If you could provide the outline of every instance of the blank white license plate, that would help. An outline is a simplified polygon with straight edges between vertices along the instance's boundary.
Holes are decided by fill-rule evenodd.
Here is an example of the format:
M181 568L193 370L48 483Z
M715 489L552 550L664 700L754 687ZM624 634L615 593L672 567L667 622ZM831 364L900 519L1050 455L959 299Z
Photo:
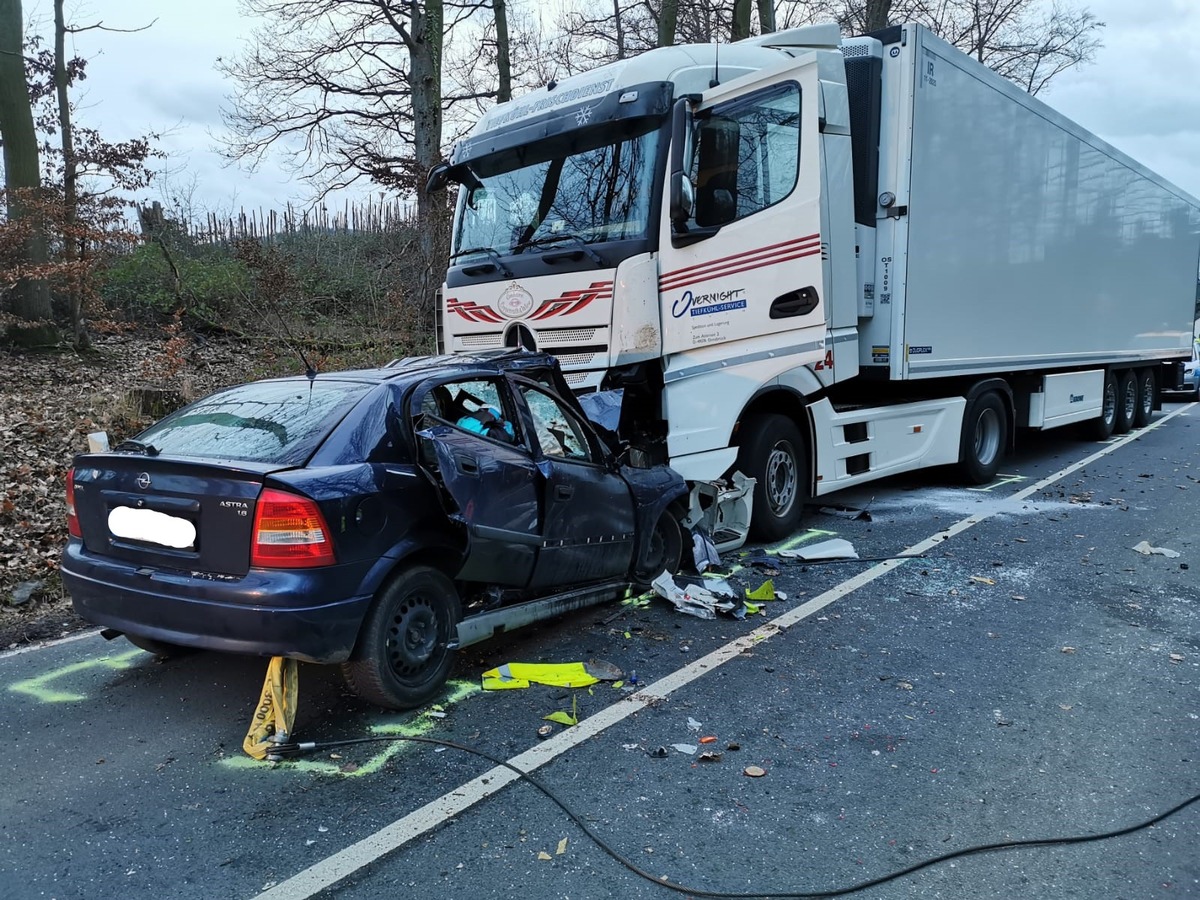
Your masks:
M142 541L176 549L195 549L196 530L193 523L185 519L153 510L118 506L109 511L108 526L113 536L124 539Z

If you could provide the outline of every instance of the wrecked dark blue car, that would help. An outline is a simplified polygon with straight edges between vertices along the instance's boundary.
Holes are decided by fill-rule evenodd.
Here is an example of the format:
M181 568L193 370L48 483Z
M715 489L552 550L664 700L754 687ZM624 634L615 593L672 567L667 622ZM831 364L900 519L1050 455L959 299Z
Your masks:
M679 519L686 486L672 469L625 466L584 415L552 356L514 351L470 357L424 357L401 360L379 369L261 381L217 392L171 415L113 451L78 456L67 481L70 539L62 560L62 577L81 616L162 655L188 646L340 664L353 691L382 707L409 708L434 697L450 672L455 649L502 631L622 595L626 588L678 568L684 541Z

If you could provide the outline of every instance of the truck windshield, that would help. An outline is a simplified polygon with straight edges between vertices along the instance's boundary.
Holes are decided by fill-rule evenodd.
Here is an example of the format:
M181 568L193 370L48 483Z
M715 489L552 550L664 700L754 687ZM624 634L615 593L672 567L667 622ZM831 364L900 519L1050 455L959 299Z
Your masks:
M507 153L499 161L479 160L470 165L482 185L462 192L454 244L457 252L472 248L493 248L501 254L533 253L562 241L592 243L647 238L649 228L654 166L657 158L659 122L643 122L631 133L614 143L612 129L594 130L592 142L573 141L567 154L550 155L551 143L556 150L563 147L561 140L552 141L541 153L538 146L526 148L520 161ZM463 254L463 258L486 254L485 250Z

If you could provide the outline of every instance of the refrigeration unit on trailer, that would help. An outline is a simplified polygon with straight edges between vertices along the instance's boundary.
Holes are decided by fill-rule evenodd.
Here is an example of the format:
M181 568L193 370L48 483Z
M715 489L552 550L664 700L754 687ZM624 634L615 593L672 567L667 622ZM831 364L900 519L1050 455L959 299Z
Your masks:
M558 356L575 391L621 390L618 433L649 461L667 461L693 484L693 517L713 509L719 545L744 541L750 500L735 502L754 478L752 525L762 538L792 532L806 498L902 471L956 463L972 482L991 480L1017 428L1051 428L1079 422L1099 438L1146 422L1189 353L1200 241L1200 203L916 24L846 40L830 25L779 32L724 46L694 45L657 49L562 81L490 110L430 178L430 188L460 184L453 252L439 306L439 342L450 353L506 346L542 349Z

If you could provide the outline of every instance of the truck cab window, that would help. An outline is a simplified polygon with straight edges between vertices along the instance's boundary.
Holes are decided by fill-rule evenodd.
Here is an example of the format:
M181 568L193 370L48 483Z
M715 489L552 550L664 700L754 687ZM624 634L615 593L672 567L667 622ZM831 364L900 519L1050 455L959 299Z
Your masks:
M792 192L798 179L800 150L800 91L798 85L788 82L714 108L710 114L696 121L691 176L696 198L693 224L701 228L723 225L749 216L781 201Z

